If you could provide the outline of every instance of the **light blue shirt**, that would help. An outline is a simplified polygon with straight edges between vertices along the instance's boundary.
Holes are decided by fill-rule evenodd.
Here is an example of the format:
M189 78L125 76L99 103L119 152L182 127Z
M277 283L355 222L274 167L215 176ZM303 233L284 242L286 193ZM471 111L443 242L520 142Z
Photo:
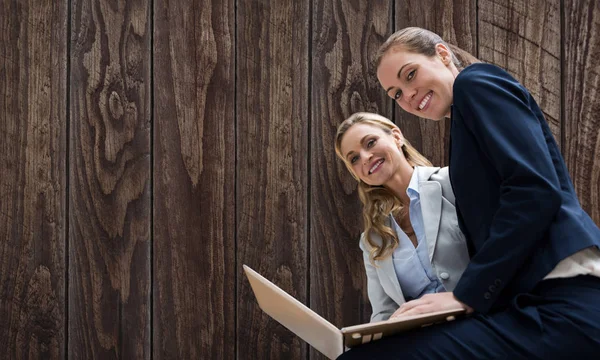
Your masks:
M395 250L392 257L396 275L403 293L407 301L418 298L428 293L434 293L447 291L434 272L429 259L428 249L420 203L418 171L414 171L407 189L407 194L410 200L409 211L411 224L415 233L417 240L417 247L415 248L407 235L402 231L400 227L392 216L392 223L397 235L399 239L399 245Z

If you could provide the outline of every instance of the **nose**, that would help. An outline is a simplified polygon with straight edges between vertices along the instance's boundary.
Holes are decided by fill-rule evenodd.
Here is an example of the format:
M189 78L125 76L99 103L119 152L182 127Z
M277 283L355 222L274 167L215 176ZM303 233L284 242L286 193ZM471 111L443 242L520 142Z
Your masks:
M416 90L412 89L406 89L406 90L402 92L402 96L397 100L398 104L401 106L404 104L410 106L417 92Z
M373 156L370 152L365 150L361 150L362 153L361 156L364 160L364 165L367 165L372 157Z

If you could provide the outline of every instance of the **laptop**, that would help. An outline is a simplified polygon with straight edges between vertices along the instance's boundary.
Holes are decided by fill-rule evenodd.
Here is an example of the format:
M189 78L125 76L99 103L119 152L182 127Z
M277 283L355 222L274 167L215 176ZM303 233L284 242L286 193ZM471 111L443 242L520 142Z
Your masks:
M409 316L399 319L356 325L339 329L306 306L246 265L242 265L260 307L263 311L317 350L330 359L335 359L350 348L380 339L387 336L411 329L430 325L436 323L454 320L459 315L464 314L465 310L459 309L438 312L421 315Z

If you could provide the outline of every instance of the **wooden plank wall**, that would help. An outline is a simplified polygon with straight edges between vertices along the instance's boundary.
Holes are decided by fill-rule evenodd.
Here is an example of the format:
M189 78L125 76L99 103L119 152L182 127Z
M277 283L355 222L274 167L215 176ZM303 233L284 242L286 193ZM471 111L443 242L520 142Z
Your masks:
M267 274L286 291L303 303L307 302L308 263L307 252L308 230L308 167L309 83L308 61L309 37L309 0L284 1L272 0L256 1L246 0L237 2L236 27L236 84L231 93L235 93L236 159L236 199L234 211L236 215L237 262L236 266L237 290L236 344L238 357L246 359L293 358L306 358L307 347L296 337L275 323L258 308L247 280L243 277L241 265L246 264L262 274Z
M561 72L563 83L561 115L562 115L562 153L566 160L576 191L584 209L588 212L596 224L600 224L600 116L600 100L600 32L600 3L596 0L574 2L564 1L563 11L562 44L564 51L564 57L561 63Z
M232 1L176 1L158 0L154 2L153 74L153 119L154 127L153 208L152 353L154 359L234 359L235 313L235 157L234 23L234 5Z
M504 67L527 86L538 101L561 148L583 207L600 225L600 60L600 6L597 1L533 0L394 0L384 1L290 0L246 0L22 1L0 0L0 320L0 359L319 359L323 357L259 310L241 266L250 265L338 327L368 321L370 311L358 238L362 227L355 183L335 156L332 142L338 123L355 111L375 111L395 120L409 140L438 166L447 163L449 121L429 122L401 113L379 87L371 63L373 53L392 31L407 26L427 27L484 60Z
M77 0L71 3L69 126L68 248L67 299L67 357L78 359L145 358L150 355L150 236L151 214L150 73L150 41L149 2L144 0L114 3Z
M68 210L67 205L67 164L68 46L68 10L66 1L43 0L35 3L6 1L0 3L0 268L0 358L7 359L45 358L58 359L65 357L67 336L66 322L67 312L66 278Z

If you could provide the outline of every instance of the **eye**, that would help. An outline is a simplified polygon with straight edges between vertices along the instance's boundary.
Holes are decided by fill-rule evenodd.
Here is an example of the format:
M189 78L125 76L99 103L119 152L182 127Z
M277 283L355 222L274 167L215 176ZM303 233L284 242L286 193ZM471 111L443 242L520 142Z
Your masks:
M416 71L417 70L414 70L410 71L407 75L407 81L409 81L413 79L415 75Z
M397 100L402 96L402 92L401 90L397 90L393 95L393 99L396 100Z
M372 139L368 141L367 144L367 148L370 148L375 144L376 140L374 139Z
M352 156L350 160L351 164L353 164L358 160L358 156Z

